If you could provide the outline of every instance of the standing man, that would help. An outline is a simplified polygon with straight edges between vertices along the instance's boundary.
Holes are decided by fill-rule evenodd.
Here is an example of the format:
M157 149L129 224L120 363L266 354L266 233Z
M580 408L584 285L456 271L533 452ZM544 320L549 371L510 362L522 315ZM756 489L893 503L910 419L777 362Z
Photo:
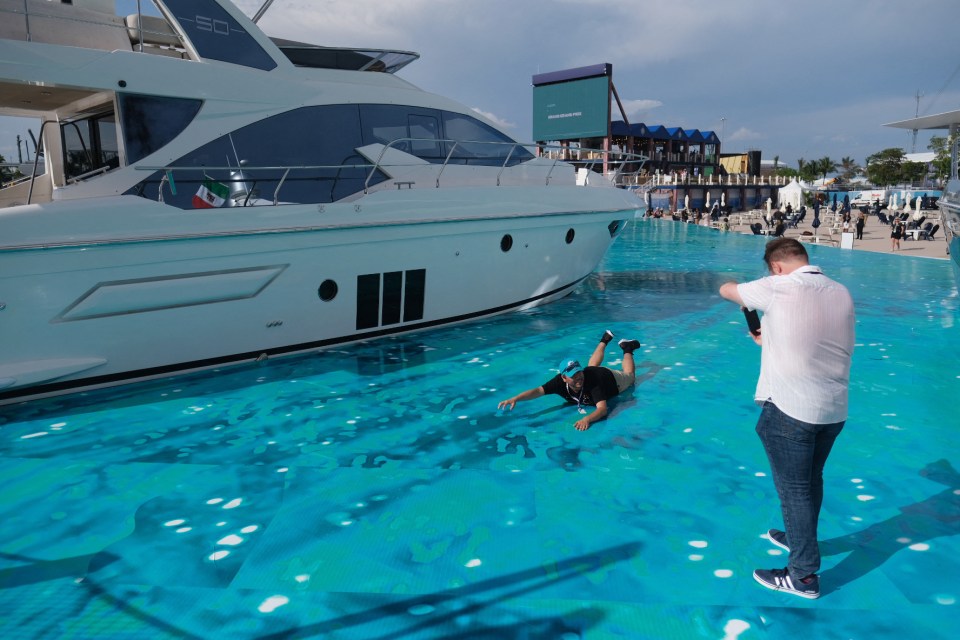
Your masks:
M592 424L604 418L608 414L607 402L633 385L635 381L635 365L632 353L641 345L637 340L619 340L618 345L623 350L622 370L613 370L599 365L603 360L606 346L614 336L609 330L604 332L585 369L576 358L564 358L558 368L558 374L542 385L522 392L498 404L499 409L513 409L517 402L538 398L548 394L555 394L561 396L569 403L576 403L582 417L573 424L577 430L583 431L589 429ZM595 407L591 413L587 413L585 406Z
M745 308L763 311L760 333L753 338L761 347L761 368L754 400L763 407L756 428L767 455L780 502L785 531L772 529L767 533L774 544L789 551L789 563L785 569L754 570L754 579L765 587L812 599L820 596L818 571L821 561L817 535L818 520L823 497L823 468L831 449L847 418L849 373L854 342L854 306L847 288L825 276L819 268L808 264L808 256L802 244L792 238L779 238L766 244L764 259L771 276L745 283L727 282L720 287L720 296Z

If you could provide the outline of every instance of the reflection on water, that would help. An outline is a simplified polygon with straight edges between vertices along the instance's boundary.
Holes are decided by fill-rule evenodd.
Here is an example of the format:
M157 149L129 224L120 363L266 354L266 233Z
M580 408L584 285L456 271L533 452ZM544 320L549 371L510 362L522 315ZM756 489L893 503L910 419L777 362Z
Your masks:
M827 625L836 636L860 637L908 627L927 638L944 637L957 602L956 429L948 399L960 392L957 292L947 262L810 247L812 261L849 286L859 310L849 422L830 459L821 535L825 539L824 594L814 618L810 604L761 590L749 577L754 567L786 563L760 535L780 523L767 463L753 432L757 411L751 400L760 357L737 310L715 294L723 280L762 276L762 239L659 221L640 221L626 229L598 270L571 295L551 305L470 324L240 367L2 408L0 434L4 491L0 567L1 637L283 638L288 637L627 638L762 637L779 629ZM584 433L573 430L577 410L550 397L520 404L512 411L497 411L498 400L546 381L562 355L589 356L604 328L639 341L636 388L612 401L610 417ZM619 367L621 352L611 345L605 364Z

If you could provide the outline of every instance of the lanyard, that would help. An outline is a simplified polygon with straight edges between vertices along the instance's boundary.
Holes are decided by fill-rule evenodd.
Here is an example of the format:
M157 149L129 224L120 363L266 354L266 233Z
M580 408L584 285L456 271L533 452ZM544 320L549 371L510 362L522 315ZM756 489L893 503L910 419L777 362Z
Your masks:
M585 410L582 409L583 401L582 403L583 397L583 388L582 386L578 396L576 399L577 404L577 408L580 413L585 413ZM567 389L568 393L572 400L574 397L573 390L568 386L570 385L565 385Z

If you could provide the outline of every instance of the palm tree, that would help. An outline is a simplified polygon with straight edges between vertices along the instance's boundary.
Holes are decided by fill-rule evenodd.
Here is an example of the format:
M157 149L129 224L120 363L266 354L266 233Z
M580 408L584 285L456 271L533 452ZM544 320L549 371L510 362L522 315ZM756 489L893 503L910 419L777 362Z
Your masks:
M837 167L835 162L827 156L826 156L815 162L817 165L817 170L824 180L826 180L827 174L836 171Z
M841 177L846 181L848 181L856 175L859 169L858 165L854 159L850 157L845 157L840 161Z

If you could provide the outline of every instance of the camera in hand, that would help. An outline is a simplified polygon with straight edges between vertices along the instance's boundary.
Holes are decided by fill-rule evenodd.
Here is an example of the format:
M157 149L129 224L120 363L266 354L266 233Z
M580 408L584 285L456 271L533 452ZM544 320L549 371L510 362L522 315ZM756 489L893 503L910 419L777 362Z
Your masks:
M746 308L742 308L750 333L755 336L759 336L761 332L761 325L759 316L756 310L751 310Z

